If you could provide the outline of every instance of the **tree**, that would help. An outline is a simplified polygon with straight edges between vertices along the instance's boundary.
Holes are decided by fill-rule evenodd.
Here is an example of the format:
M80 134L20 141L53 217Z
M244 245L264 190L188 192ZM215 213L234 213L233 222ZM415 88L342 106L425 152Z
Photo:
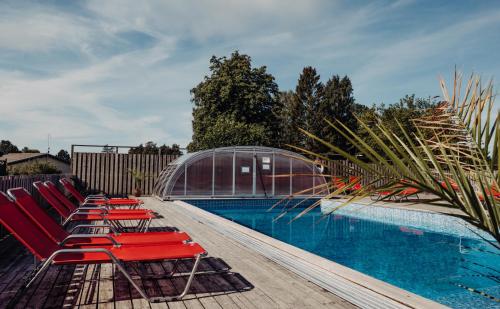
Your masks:
M181 150L179 145L174 143L172 146L166 146L165 144L159 147L160 151L161 154L170 155L181 155L183 154Z
M402 126L405 132L415 132L416 128L413 120L423 116L435 105L430 99L418 98L414 95L407 95L399 100L399 102L392 104L387 107L383 104L379 106L374 106L359 113L358 115L361 121L377 131L376 126L379 122L389 130L399 136L403 136L403 131L400 125ZM360 137L369 145L381 153L383 153L382 149L379 148L379 145L369 133L365 127L360 126L357 131ZM377 136L388 143L387 137L380 133Z
M258 124L239 122L228 116L219 116L203 135L197 142L198 149L208 149L220 147L239 145L267 145L271 143L267 130L264 126Z
M144 144L145 145L141 144L137 147L136 147L129 149L128 153L131 154L158 154L159 150L156 143L152 142L153 141L149 141Z
M320 120L321 116L319 112L319 107L323 97L324 87L320 80L320 76L313 67L304 67L304 69L299 77L295 92L295 98L297 101L297 106L294 106L295 111L297 117L292 120L294 125L316 135L318 134L321 126L324 122ZM318 143L311 139L302 139L303 143L300 143L300 145L311 151L318 152Z
M296 97L295 93L292 91L287 91L285 92L280 92L278 104L276 105L275 112L279 124L277 140L277 146L282 147L288 145L300 145L303 138L298 129L298 127L302 124L301 120L303 116L303 109Z
M180 150L180 146L176 144L174 144L171 146L163 145L159 147L158 148L157 144L151 141L149 141L145 143L145 145L141 144L137 147L136 147L129 149L128 153L131 154L159 154L177 155L181 155L182 153Z
M159 149L156 143L152 142L153 141L149 141L144 145L143 154L158 154Z
M66 150L62 149L57 153L56 157L59 158L59 159L69 163L70 161L71 163L71 159L70 155Z
M41 152L37 149L31 149L26 146L22 148L21 152L26 153L39 153Z
M353 114L356 109L359 108L355 103L352 84L350 80L347 76L340 78L339 75L333 75L327 82L324 88L323 96L318 108L319 117L331 121L340 121L352 130L356 130L357 126L356 120ZM318 130L318 134L330 142L344 150L349 151L352 147L343 136L339 134L328 124L318 119L322 125ZM323 154L329 153L329 148L323 145L319 145L317 151Z
M250 56L234 51L230 58L213 56L210 61L210 75L205 77L203 81L191 90L193 106L193 135L192 142L187 146L190 151L206 149L205 135L210 131L210 134L226 134L227 130L211 130L215 122L219 120L219 125L230 122L238 123L240 127L248 126L253 128L257 125L264 128L265 140L258 134L258 140L253 140L246 137L247 143L252 144L264 141L269 146L278 131L278 121L273 109L278 100L278 87L272 75L267 73L265 65L253 69ZM213 136L209 137L213 141L222 141L233 140L235 146L241 143L227 135L219 136ZM213 143L213 147L222 146Z
M333 126L341 134L345 134L357 149L356 155L345 152L320 137L308 134L312 138L329 146L332 150L360 167L363 174L369 176L370 182L360 190L353 190L345 196L346 203L353 203L373 194L381 196L381 192L391 192L382 199L388 199L399 196L409 189L433 195L426 203L433 205L448 205L461 210L465 215L460 217L472 225L490 234L497 241L492 241L478 233L473 232L494 247L500 250L500 193L500 176L498 169L500 146L500 113L494 111L495 97L492 80L485 88L479 76L473 75L467 82L462 83L462 74L455 72L451 94L446 87L443 79L440 83L443 91L443 101L429 111L429 114L418 117L407 125L389 126L390 122L380 119L376 122L380 126L374 127L360 119L359 124L370 136L384 136L384 139L374 138L377 148L361 142L364 138L358 133L347 130L339 122ZM387 115L410 115L421 106L432 104L429 100L418 101L412 96L407 96L398 103L392 106L395 110L388 109ZM312 207L296 216L303 216ZM360 159L357 154L363 154L364 160ZM336 188L337 193L346 189ZM400 120L392 118L393 123ZM335 207L332 212L339 208Z
M0 155L4 155L10 153L18 153L20 152L17 146L13 145L9 140L1 140L0 143Z
M130 154L143 154L144 152L144 148L143 144L138 145L140 146L134 147L129 149L128 152Z

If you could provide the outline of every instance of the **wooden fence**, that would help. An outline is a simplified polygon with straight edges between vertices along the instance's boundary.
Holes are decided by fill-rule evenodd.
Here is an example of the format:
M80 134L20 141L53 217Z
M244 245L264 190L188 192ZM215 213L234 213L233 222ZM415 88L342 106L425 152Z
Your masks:
M71 177L71 174L43 174L41 175L23 175L1 176L0 179L0 191L5 192L9 189L12 188L20 187L24 188L28 191L37 199L41 201L37 191L33 186L33 182L40 181L46 181L50 180L57 185L59 185L59 179L65 177Z
M370 164L372 168L377 171L377 175L371 174L364 170L359 166L347 160L333 160L324 165L328 168L327 173L333 176L343 177L348 176L359 176L361 179L361 183L364 185L371 183L376 186L380 186L387 183L391 178L392 173L389 172L386 167L384 167L374 164ZM438 171L434 171L433 176L437 179L441 181L443 180ZM452 174L448 172L444 172L444 175L449 178L453 178ZM386 175L385 179L380 179L380 175Z
M375 175L367 173L367 171L363 170L360 166L347 160L331 160L326 165L327 169L327 173L333 176L341 177L352 176L359 176L363 185L370 183L380 178L379 175ZM370 164L372 168L377 171L388 176L391 175L384 169L386 168L374 164ZM378 186L382 184L390 178L387 178L387 180L379 180L372 184Z
M136 186L136 182L132 176L131 171L137 171L145 176L141 186L143 195L152 195L154 184L159 174L167 165L178 157L174 155L142 154L106 153L78 152L74 152L72 159L72 173L84 183L89 190L105 192L112 195L122 195L133 194ZM333 160L326 164L328 174L335 176L360 176L363 184L367 184L375 180L380 175L370 175L359 166L347 160ZM384 167L373 165L374 168L389 176L391 174L384 171ZM379 180L375 185L381 185L390 178L384 180Z
M150 195L153 190L154 183L159 174L171 161L175 160L178 156L173 155L143 154L102 153L78 152L74 152L72 159L72 173L87 185L87 189L105 192L111 195L125 195L134 193L136 182L132 175L132 170L145 175L141 185L143 195Z
M53 215L52 209L48 206L46 202L40 195L34 187L32 182L41 181L51 181L55 184L62 189L59 183L59 179L63 177L71 177L71 174L43 174L41 175L24 175L2 176L0 178L0 191L5 193L8 189L20 187L25 188L33 197L37 202L41 206L48 210L50 210L50 214ZM0 224L0 238L3 238L6 234L4 227Z

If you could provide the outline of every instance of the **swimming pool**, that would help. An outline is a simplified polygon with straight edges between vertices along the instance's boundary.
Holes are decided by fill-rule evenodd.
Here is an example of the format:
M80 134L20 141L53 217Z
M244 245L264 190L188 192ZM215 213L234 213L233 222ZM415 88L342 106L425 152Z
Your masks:
M289 224L290 220L306 205L300 205L300 209L293 210L277 221L273 220L283 211L278 208L268 212L269 207L277 200L190 200L188 203L231 220L267 235L384 281L417 294L454 308L500 308L500 251L484 241L477 238L463 237L416 227L376 221L356 217L352 215L334 215L323 217L319 209L315 209L303 217Z

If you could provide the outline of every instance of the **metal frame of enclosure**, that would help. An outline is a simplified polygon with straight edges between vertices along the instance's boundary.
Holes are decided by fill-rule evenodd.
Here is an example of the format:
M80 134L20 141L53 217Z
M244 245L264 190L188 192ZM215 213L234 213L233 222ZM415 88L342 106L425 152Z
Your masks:
M225 147L185 154L172 162L160 173L153 190L154 195L164 200L206 198L269 198L284 197L292 195L299 197L323 196L329 193L325 178L315 164L300 154L276 148L253 146L239 146L235 147Z

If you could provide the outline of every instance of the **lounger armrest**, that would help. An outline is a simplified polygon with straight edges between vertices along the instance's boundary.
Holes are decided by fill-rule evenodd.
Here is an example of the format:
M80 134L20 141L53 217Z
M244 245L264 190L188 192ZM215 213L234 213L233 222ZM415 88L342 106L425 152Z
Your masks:
M96 198L102 198L100 197L105 198L106 198L106 195L104 194L90 194L89 196L88 194L86 198L91 198L95 197Z
M106 204L101 203L97 203L91 200L89 201L85 201L81 203L80 203L79 207L92 207L96 208L98 207L107 208L105 209L111 208L107 203L106 201Z
M96 199L106 199L107 201L108 197L104 195L89 195L85 197L85 200Z
M51 255L46 261L50 263L51 262L52 262L54 258L61 254L68 253L103 253L109 256L113 262L118 263L119 263L120 260L113 255L108 249L102 248L81 248L77 249L60 249L51 254Z
M109 228L110 231L115 235L120 235L112 225L106 224L81 224L72 228L69 232L71 234L76 231L82 228L88 228L92 229L97 228Z
M87 212L83 212L75 211L67 217L65 221L64 221L62 225L65 226L71 221L74 216L83 215L97 215L102 217L102 220L105 220L105 216L103 214L97 213Z
M86 211L75 210L71 215L71 216L78 215L98 215L104 218L106 216L102 213L98 213L94 212Z
M105 207L97 207L99 206L91 207L90 207L83 206L79 207L77 211L82 210L99 210L103 213L107 214L110 211Z
M83 203L81 204L87 204L92 203L97 204L95 203L100 203L102 204L103 202L106 203L110 200L103 198L92 198L90 199L85 199Z
M103 234L75 234L67 236L63 241L62 241L58 244L63 247L68 241L72 239L87 238L103 238L109 240L115 247L119 247L122 245L119 243L113 238L109 235Z

